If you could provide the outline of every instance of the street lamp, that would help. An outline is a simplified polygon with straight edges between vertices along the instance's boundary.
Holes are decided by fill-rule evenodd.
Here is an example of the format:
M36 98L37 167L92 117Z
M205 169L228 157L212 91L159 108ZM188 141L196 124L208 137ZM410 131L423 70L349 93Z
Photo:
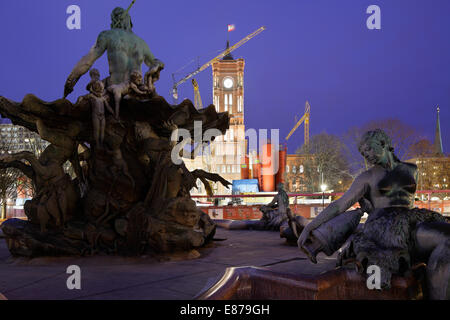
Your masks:
M322 191L322 204L324 210L324 192L327 188L327 185L323 184L320 186L320 187Z

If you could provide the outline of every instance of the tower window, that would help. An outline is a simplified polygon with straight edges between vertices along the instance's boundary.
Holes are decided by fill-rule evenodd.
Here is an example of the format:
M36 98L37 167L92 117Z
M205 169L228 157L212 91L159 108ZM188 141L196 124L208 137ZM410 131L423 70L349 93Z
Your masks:
M219 98L216 94L214 97L214 103L216 110L216 112L219 112Z
M225 112L228 111L228 96L226 93L224 96L224 110Z

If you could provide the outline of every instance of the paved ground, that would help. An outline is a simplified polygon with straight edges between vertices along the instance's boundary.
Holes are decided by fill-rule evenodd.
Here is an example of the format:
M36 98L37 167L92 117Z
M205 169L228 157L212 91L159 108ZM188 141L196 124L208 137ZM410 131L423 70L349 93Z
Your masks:
M296 247L286 245L277 232L261 231L247 231L218 229L216 238L227 238L223 241L217 241L205 248L200 249L200 258L195 251L182 256L126 258L122 257L102 256L79 258L43 258L27 259L10 257L4 239L0 239L0 291L9 299L191 299L206 286L213 283L221 277L228 266L264 266L270 269L289 273L318 274L334 266L335 259L319 255L318 264L313 266ZM68 290L66 284L67 277L66 268L71 264L79 265L81 269L81 290Z

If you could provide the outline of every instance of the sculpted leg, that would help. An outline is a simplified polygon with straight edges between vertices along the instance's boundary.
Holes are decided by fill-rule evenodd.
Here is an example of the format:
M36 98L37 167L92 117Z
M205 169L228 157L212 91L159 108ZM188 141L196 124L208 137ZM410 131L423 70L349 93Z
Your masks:
M105 131L105 118L103 118L100 122L100 143L103 144Z
M181 184L182 180L182 174L181 169L175 166L171 167L171 168L168 173L168 177L167 188L166 198L174 198L177 196L180 189Z
M37 214L40 224L40 228L42 233L46 232L46 226L49 219L50 218L45 205L43 204L39 204L37 207Z
M101 138L100 139L101 127L101 123L99 119L95 116L93 116L92 122L93 126L93 130L94 138L95 141L97 146L100 146L101 142L100 144Z
M47 210L49 214L50 215L54 218L56 222L56 226L60 226L61 224L61 217L60 210L58 204L58 202L56 198L56 194L54 193L52 193L48 198L48 199L45 204Z
M64 224L67 220L68 203L66 194L67 190L63 190L65 191L58 193L58 204L60 211L61 220L61 224L64 225Z
M419 225L415 234L416 247L418 256L427 259L427 268L426 270L428 293L430 299L441 300L450 299L450 224L441 222L432 222L430 223L423 223Z
M429 298L435 300L450 300L450 239L443 243L442 243L434 249L427 264L426 274L427 276L427 283Z
M114 96L115 108L115 115L116 119L119 119L119 114L120 106L121 96L122 96L120 91L118 90L114 90L113 92Z

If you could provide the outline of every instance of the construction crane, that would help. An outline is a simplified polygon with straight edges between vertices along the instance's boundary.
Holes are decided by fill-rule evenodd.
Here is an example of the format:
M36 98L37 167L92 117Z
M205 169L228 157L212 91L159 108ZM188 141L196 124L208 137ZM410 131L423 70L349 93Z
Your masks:
M199 87L197 82L196 79L193 78L192 80L192 84L194 89L194 104L197 110L202 108L202 102L199 90Z
M228 48L217 56L203 65L193 72L189 74L179 81L173 85L172 93L175 103L178 99L178 93L177 89L179 85L185 82L208 67L213 63L219 60L227 55L231 52L238 48L251 39L266 29L264 25L252 33L248 35L232 46Z
M308 101L306 101L305 106L305 112L301 119L297 122L293 129L290 132L285 139L287 141L300 125L304 122L304 143L305 145L309 144L309 131L310 113L310 109L311 109L310 105Z

